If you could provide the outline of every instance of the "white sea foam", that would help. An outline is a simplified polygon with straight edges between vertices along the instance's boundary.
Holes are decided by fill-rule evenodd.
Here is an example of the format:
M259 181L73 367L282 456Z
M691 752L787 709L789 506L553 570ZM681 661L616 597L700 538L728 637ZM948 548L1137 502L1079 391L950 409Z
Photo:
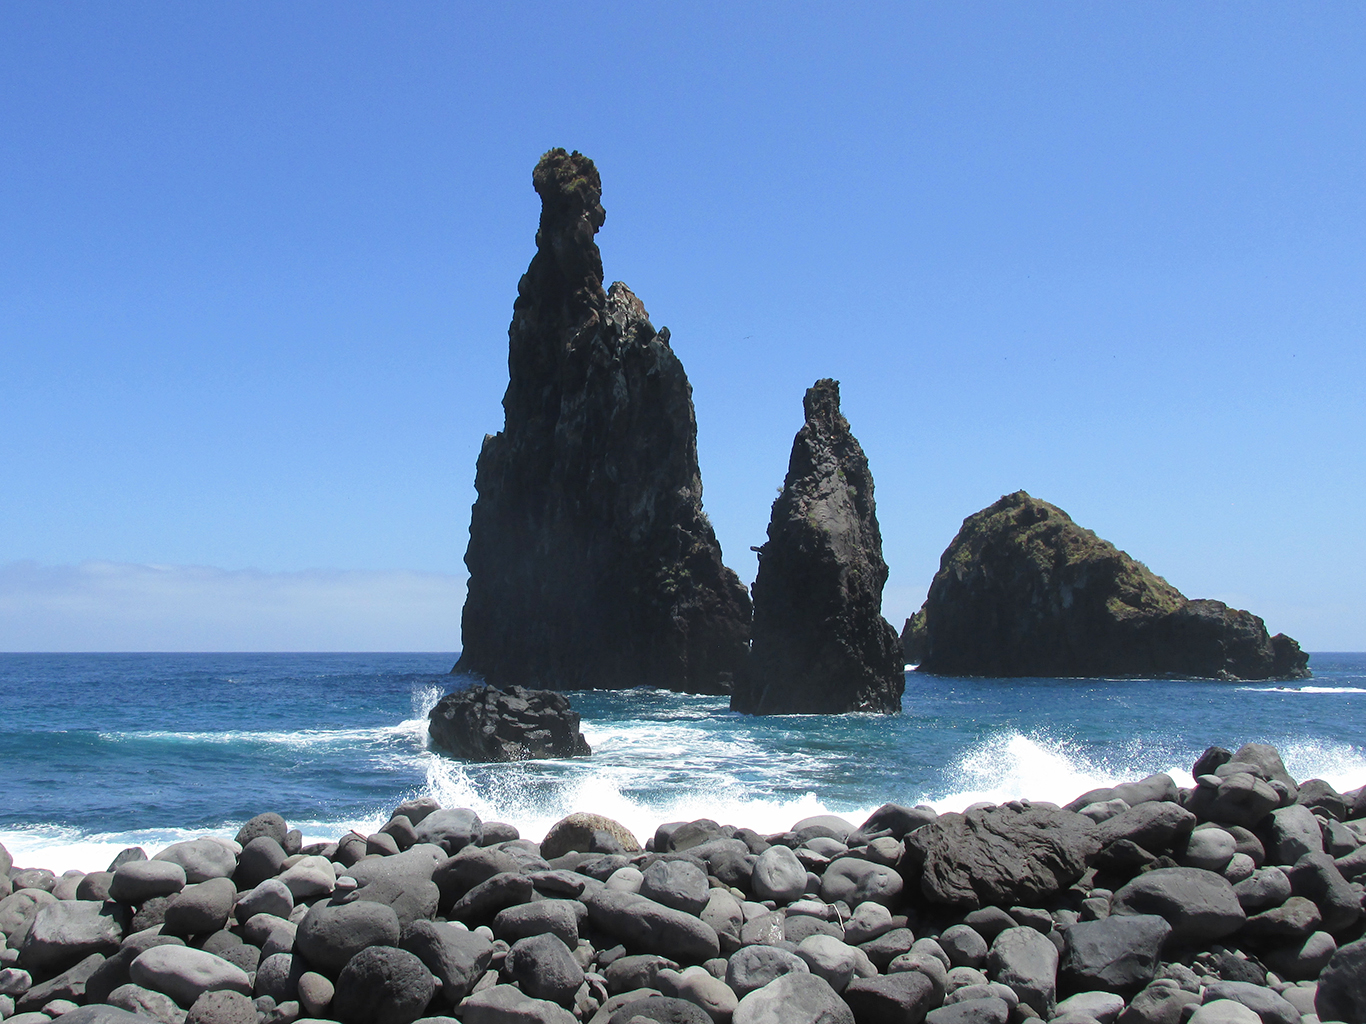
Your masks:
M1278 693L1291 693L1311 695L1326 694L1366 694L1366 688L1349 686L1328 686L1306 685L1297 687L1287 686L1239 686L1237 690L1249 692Z

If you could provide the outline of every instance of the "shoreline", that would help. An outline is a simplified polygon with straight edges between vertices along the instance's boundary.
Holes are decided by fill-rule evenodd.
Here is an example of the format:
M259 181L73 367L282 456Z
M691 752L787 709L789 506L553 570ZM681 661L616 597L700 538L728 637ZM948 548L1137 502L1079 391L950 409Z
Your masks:
M1025 1024L1035 1018L1069 1024L1251 1024L1366 1022L1366 928L1366 794L1289 777L1275 749L1251 743L1235 753L1212 747L1193 768L1190 789L1163 773L1080 794L1067 805L1017 800L948 812L886 804L861 822L819 813L770 834L706 819L662 823L642 837L610 818L575 813L537 837L425 797L405 801L378 829L311 842L268 811L245 823L233 838L200 835L157 849L124 852L105 871L44 874L21 862L1 870L0 932L0 990L0 1016L44 1010L78 1024L107 1004L167 1024L227 1001L263 1024L303 1018L399 1024L435 1014L471 1023L508 1019L606 1024L629 1002L647 1019L746 1024L777 1008L809 1004L845 1024Z

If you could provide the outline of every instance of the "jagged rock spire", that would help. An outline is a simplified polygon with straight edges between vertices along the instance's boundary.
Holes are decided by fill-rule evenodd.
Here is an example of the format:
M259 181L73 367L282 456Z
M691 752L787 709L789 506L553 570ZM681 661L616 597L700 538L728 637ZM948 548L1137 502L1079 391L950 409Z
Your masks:
M593 236L605 221L599 174L589 158L557 148L543 156L532 176L543 203L535 257L520 282L509 334L509 374L503 432L486 438L478 462L466 563L471 575L462 621L463 649L456 671L480 675L492 684L566 688L656 686L695 692L726 692L746 657L750 620L749 595L737 576L723 565L716 536L703 512L691 387L665 331L656 331L642 303L620 281L603 290L601 257Z

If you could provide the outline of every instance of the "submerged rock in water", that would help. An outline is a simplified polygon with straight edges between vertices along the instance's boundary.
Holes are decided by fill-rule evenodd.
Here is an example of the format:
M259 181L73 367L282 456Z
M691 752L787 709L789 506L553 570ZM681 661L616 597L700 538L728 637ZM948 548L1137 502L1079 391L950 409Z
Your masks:
M561 693L512 687L505 691L484 684L449 694L440 700L429 714L429 733L434 743L457 756L480 762L504 762L591 755L591 750L580 729L580 717Z
M895 630L881 615L881 598L888 571L883 559L871 477L866 457L840 411L838 382L824 378L807 391L804 401L805 422L795 438L783 490L774 503L767 541L759 550L760 565L754 588L754 632L750 661L732 696L731 709L749 713L838 713L854 711L898 712L905 683L901 646Z
M480 676L494 685L532 685L557 689L655 686L690 692L726 692L747 655L750 621L749 593L736 575L722 564L720 546L704 513L691 388L665 329L655 330L642 303L620 281L604 291L601 258L593 237L604 221L599 174L589 158L557 148L540 159L532 178L543 203L535 256L520 283L509 333L509 378L503 432L486 438L480 454L466 563L471 574L462 618L463 652L455 670Z
M945 552L918 620L908 622L907 638L919 644L921 670L944 675L1029 676L1170 675L1234 679L1306 678L1308 657L1294 640L1281 634L1270 638L1261 618L1213 600L1190 600L1138 561L1073 522L1063 510L1019 490L970 517Z

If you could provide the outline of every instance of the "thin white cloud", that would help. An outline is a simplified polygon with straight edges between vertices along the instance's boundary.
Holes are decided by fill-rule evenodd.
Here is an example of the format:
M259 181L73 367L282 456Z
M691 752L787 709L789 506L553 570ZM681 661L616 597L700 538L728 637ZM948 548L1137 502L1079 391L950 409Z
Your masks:
M460 614L465 594L465 576L423 572L315 570L279 572L89 561L78 565L46 566L28 561L0 566L0 650L39 652L99 651L458 651Z

